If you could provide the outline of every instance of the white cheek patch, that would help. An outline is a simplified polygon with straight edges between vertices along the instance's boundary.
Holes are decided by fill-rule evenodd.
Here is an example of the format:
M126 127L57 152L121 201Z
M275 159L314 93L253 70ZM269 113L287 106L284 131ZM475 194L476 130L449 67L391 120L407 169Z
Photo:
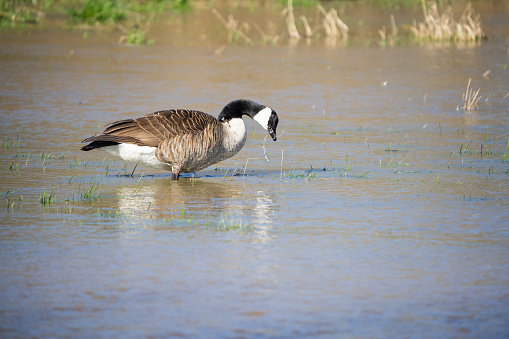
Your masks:
M256 121L266 130L268 129L268 122L272 113L272 109L268 107L266 107L258 112L254 117L253 119Z

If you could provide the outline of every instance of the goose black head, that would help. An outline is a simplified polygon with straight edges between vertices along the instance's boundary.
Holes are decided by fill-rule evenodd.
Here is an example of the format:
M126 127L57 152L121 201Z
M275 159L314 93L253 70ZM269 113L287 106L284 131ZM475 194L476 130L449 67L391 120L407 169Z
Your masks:
M221 121L228 121L234 118L240 118L244 115L247 115L257 122L267 131L274 141L277 141L276 130L278 123L278 114L271 108L257 103L250 100L241 100L235 100L226 105L223 109L218 118Z
M268 118L267 129L269 134L275 142L277 140L276 131L276 130L278 123L278 117L277 113L273 110L271 108L271 113L269 119Z

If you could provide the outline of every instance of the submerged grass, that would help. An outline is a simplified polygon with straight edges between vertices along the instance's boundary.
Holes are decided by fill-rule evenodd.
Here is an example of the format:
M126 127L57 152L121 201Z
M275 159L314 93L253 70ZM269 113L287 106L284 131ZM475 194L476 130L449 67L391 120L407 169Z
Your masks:
M111 210L106 211L108 212L103 211L99 208L98 207L96 215L97 217L116 218L121 218L126 219L130 216L128 212L124 212L119 210L115 210L114 212Z
M249 229L254 229L254 227L246 223L244 223L242 219L238 220L230 213L227 213L221 212L217 225L217 229L219 230L228 231L237 231ZM208 220L207 223L208 225Z
M1 148L8 150L9 149L19 149L23 147L22 141L23 141L25 137L22 133L23 128L24 124L16 131L16 137L4 139L0 139L0 142Z
M146 206L147 200L137 199L136 190L143 175L135 179L128 179L130 187L127 194L136 203L129 206L111 208L111 199L90 199L97 196L102 179L98 178L103 174L103 168L108 164L104 161L95 163L99 174L95 178L87 176L82 181L91 186L87 186L87 191L77 195L78 199L74 200L67 205L71 200L55 199L55 191L60 197L66 194L56 189L61 186L60 180L48 194L48 189L42 193L38 191L30 200L45 207L44 212L86 215L92 219L97 217L104 218L102 222L124 223L123 219L137 220L154 219L149 223L150 227L204 227L213 231L230 231L237 232L254 230L258 228L250 224L252 219L240 212L231 212L223 213L218 217L219 211L214 216L206 215L200 210L194 210L193 206L182 200L173 204L169 217L165 203L152 205L150 201ZM491 154L490 146L495 136L494 132L486 131L477 135L477 141L471 141L462 146L458 145L461 155L467 151L484 154ZM452 183L450 173L445 169L440 169L440 173L434 171L433 176L428 178L430 189L438 190L447 188ZM7 212L16 214L19 209L26 208L25 199L20 194L19 201L8 190L5 194L7 201ZM317 172L322 173L322 166L310 165L310 167L296 175L290 172L288 176L297 179L313 179L317 177ZM377 171L370 168L354 169L348 177L358 179L370 180L377 177ZM484 175L502 174L506 167L502 170L492 163L486 163L480 169L480 173ZM502 151L506 151L503 157L504 163L509 154L509 142L505 138L503 148L498 147L495 160L500 163ZM348 168L350 163L355 164L356 153L351 150L345 156L340 159L341 164ZM69 189L68 183L76 187L80 179L73 171L69 178L64 179L65 189ZM410 166L399 159L395 160L391 158L390 162L382 165L391 167L404 166ZM454 186L461 186L465 180L454 179ZM332 165L334 161L331 157L330 162L332 172L336 170ZM325 180L330 179L318 173L321 179ZM407 177L396 181L405 183ZM405 171L395 170L395 173L408 173ZM315 185L326 181L316 180ZM340 168L336 171L344 171L346 169ZM119 203L112 206L123 206ZM193 199L188 195L185 199ZM280 160L283 162L283 152ZM118 183L118 179L111 177Z
M19 210L22 206L27 200L20 192L15 192L15 190L8 190L4 195L6 202L7 212L12 212L15 208ZM15 194L19 194L17 198L14 197ZM11 198L12 195L12 200Z

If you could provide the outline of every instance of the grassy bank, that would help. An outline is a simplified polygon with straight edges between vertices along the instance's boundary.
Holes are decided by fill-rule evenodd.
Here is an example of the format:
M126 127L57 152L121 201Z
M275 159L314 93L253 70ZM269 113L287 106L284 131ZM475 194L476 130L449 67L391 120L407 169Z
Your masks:
M251 45L279 44L283 41L291 41L324 39L333 47L339 41L344 44L350 43L351 31L364 26L364 18L356 22L352 19L354 15L348 11L350 1L282 0L267 2L248 0L244 1L224 2L181 0L0 0L0 23L5 28L16 27L24 25L36 25L45 19L54 16L65 16L67 24L74 28L83 29L118 29L124 34L118 42L133 44L145 44L153 42L149 37L149 29L156 15L162 13L173 13L177 15L185 11L198 10L210 11L211 16L215 16L227 35L227 43ZM377 42L382 45L396 45L410 41L421 43L432 42L477 42L486 37L479 14L476 13L470 3L462 1L455 3L455 12L452 6L443 2L415 0L365 0L364 4L382 9L391 14L387 16L387 24L373 30L373 37L365 43ZM258 13L261 7L270 10L278 22L271 22L269 31ZM403 7L412 10L415 14L413 21L401 22L397 10ZM252 19L242 20L236 16L239 11L252 13Z
M131 17L141 14L166 12L167 11L182 11L188 9L190 5L188 0L0 0L0 20L4 23L29 23L34 24L40 21L48 14L61 13L66 14L69 20L76 21L85 22L89 24L121 22Z

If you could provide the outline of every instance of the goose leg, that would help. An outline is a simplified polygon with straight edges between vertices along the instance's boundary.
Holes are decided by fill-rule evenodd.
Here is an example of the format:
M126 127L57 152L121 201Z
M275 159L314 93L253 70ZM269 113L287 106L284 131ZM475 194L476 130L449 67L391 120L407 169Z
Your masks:
M176 166L172 167L172 180L179 180L180 169L175 167Z

